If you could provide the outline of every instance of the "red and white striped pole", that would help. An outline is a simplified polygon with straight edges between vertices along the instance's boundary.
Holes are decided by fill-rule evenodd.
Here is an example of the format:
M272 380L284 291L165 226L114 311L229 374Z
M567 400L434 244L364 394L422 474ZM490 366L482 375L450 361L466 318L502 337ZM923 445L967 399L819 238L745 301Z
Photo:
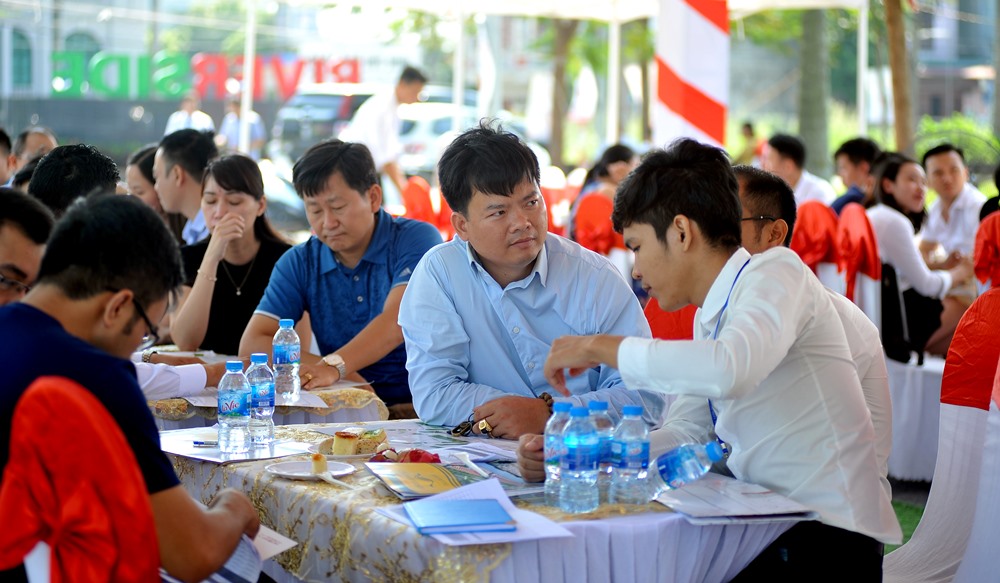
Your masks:
M661 0L661 10L657 25L656 59L657 67L657 84L653 115L653 137L655 145L662 147L679 137L688 137L720 146L724 145L729 87L729 18L726 0Z

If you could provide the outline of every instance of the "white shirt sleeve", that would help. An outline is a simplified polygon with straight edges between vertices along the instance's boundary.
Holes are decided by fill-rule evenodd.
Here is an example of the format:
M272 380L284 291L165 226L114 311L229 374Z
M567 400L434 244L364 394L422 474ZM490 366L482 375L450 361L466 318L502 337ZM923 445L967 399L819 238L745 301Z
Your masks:
M933 298L943 298L951 288L952 280L950 273L942 270L932 271L926 265L913 239L912 227L906 217L890 208L886 207L880 211L885 215L884 220L878 221L879 227L876 233L882 261L893 266L902 286L907 283L922 295Z
M138 362L135 365L139 384L147 400L158 400L183 397L200 391L205 388L207 378L204 366L198 364L176 366Z

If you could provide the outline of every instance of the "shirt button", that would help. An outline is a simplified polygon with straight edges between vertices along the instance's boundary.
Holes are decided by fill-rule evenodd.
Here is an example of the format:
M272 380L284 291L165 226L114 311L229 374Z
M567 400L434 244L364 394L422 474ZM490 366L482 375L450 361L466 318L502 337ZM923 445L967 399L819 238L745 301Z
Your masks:
M356 282L360 280L360 277L357 275L356 274L353 278L354 281Z
M363 296L359 296L358 295L357 300L361 304L364 300Z
M515 326L516 327L513 327L512 331L514 334L518 334L520 330L519 327Z
M535 364L534 362L530 362L526 365L529 370L533 370L535 368Z

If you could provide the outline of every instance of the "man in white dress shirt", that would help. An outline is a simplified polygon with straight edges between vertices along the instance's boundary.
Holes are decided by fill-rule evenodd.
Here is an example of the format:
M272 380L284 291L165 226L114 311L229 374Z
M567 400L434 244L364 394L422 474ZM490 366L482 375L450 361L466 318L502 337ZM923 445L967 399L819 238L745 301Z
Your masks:
M804 143L797 137L784 134L776 134L769 139L762 162L763 169L773 173L785 180L792 187L797 206L809 200L816 200L824 204L829 205L835 200L836 194L831 185L825 180L816 176L805 170L806 152Z
M668 422L658 431L671 433L675 442L705 442L717 436L732 449L727 465L737 478L766 486L818 512L820 520L797 524L776 540L739 577L745 579L807 580L821 574L838 580L875 578L881 574L882 543L900 543L902 535L887 493L880 485L874 431L842 325L826 290L793 252L780 247L753 257L741 247L740 214L737 181L724 151L689 140L678 140L667 151L651 152L619 188L613 220L635 255L634 275L666 311L692 303L699 306L694 341L662 341L601 335L560 338L554 343L545 367L546 377L555 388L564 387L566 370L572 375L602 362L619 368L627 386L690 396L685 416L671 408Z
M930 269L949 269L955 266L962 257L972 257L976 233L979 223L979 212L987 198L968 181L969 175L962 149L947 143L932 148L923 155L922 164L928 178L928 185L938 194L938 198L930 207L926 222L921 233L920 250ZM940 248L942 259L936 258Z
M392 181L401 193L404 188L406 179L398 161L402 151L400 136L402 123L398 111L399 105L417 102L427 80L423 73L414 67L406 66L402 72L398 82L392 89L375 94L362 104L353 117L349 125L341 132L339 139L346 142L359 142L365 144L371 152L377 171Z
M182 99L179 110L170 115L167 122L164 133L165 136L182 129L192 129L205 132L215 132L215 123L208 114L200 110L200 100L197 92L191 92Z

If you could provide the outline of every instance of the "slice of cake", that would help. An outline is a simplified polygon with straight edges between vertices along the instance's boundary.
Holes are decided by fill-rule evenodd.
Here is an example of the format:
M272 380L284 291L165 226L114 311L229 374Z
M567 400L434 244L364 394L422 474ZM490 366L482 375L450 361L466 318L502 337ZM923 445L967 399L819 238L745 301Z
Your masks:
M319 453L315 453L311 455L312 473L315 474L323 473L328 471L328 466L327 461L325 456Z
M357 446L357 454L373 454L378 450L379 446L387 441L386 433L382 428L367 430L360 435Z
M358 444L361 434L359 429L352 428L341 431L337 431L334 436L333 448L332 455L357 455L358 451Z

